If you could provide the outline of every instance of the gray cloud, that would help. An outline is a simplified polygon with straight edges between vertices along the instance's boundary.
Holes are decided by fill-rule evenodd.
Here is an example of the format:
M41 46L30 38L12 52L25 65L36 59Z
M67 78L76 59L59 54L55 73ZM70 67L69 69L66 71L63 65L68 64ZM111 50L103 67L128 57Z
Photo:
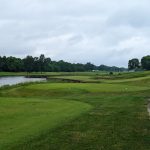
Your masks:
M128 59L135 57L139 58L150 53L149 48L150 50L150 21L149 17L150 11L149 9L150 1L146 0L122 0L124 1L116 0L76 0L25 0L14 0L10 1L6 0L0 0L0 51L1 55L12 55L20 57L23 57L28 54L36 56L42 53L56 60L63 59L67 61L84 63L89 61L98 65L101 64L123 66L127 66Z

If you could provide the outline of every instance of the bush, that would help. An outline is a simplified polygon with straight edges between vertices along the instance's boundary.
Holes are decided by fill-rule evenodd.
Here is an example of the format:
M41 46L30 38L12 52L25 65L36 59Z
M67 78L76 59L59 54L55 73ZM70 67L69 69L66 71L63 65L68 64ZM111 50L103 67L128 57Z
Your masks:
M110 72L109 75L113 75L113 72Z

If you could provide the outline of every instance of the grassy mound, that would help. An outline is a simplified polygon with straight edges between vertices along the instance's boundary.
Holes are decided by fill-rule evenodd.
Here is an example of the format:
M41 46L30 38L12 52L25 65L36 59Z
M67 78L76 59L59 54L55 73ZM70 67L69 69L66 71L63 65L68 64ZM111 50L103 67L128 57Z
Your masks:
M31 99L17 98L19 99L13 98L0 98L0 138L0 149L6 149L12 145L18 144L25 141L41 135L45 133L49 130L63 124L68 121L87 111L91 108L91 106L85 103L74 101L67 101L62 99L60 100L48 99L50 100L40 99Z

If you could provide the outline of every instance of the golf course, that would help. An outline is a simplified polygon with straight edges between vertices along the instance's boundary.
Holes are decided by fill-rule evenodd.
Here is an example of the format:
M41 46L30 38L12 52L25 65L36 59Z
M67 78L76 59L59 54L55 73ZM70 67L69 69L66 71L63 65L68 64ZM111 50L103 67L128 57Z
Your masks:
M64 73L62 72L58 73L54 72L38 73L31 73L30 76L35 77L40 75L47 78L47 82L37 82L25 83L8 86L4 86L0 88L0 150L137 150L150 150L150 117L148 112L150 103L150 72L148 71L142 72L115 73L111 75L107 72L76 72ZM9 73L1 72L0 76L25 76L25 73Z
M150 150L150 15L150 0L46 0L0 0L0 150Z

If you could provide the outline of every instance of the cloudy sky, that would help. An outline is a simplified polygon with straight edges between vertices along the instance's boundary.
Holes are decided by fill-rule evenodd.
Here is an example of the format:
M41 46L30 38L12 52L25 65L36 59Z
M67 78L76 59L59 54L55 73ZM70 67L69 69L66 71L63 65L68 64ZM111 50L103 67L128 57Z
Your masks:
M79 62L83 63L87 62L91 62L97 65L101 64L123 66L127 66L128 59L135 57L141 58L144 55L150 54L150 0L0 0L0 55L23 57L30 55L37 56L42 53L54 60L63 60L76 63Z

